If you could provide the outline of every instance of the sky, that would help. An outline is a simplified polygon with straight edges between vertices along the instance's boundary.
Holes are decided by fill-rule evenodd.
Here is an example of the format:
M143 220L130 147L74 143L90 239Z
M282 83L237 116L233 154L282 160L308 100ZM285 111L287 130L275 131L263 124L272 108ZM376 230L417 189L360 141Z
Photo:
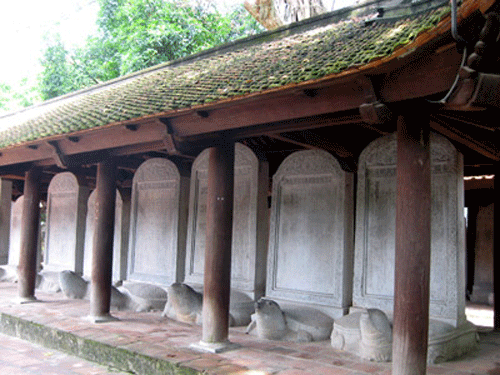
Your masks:
M96 30L95 24L98 8L97 0L0 0L0 82L16 85L22 78L29 77L33 79L40 70L39 62L44 46L44 36L51 33L59 32L64 43L68 47L83 43L86 37Z

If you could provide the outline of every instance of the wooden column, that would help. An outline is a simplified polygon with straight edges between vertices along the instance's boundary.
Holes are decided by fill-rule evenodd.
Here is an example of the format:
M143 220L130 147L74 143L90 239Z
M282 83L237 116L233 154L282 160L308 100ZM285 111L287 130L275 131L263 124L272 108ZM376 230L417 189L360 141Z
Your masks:
M97 195L95 206L96 213L95 218L95 228L93 240L91 282L90 319L95 322L114 320L110 314L111 287L112 279L113 249L115 214L116 188L116 166L112 160L108 160L98 164L96 185Z
M12 182L4 179L0 177L0 265L8 264L9 252L10 229L11 221L12 192Z
M206 239L205 254L204 279L203 316L202 343L215 345L228 343L228 332L229 310L231 263L234 170L235 147L234 142L228 141L210 149L209 154Z
M429 315L429 277L430 273L431 195L430 170L429 123L427 118L418 116L399 116L398 121L397 172L396 230L394 313L393 338L393 375L425 375L426 367Z
M479 206L476 204L468 206L468 215L466 235L466 290L472 295L474 283L475 262L475 258L476 250L475 246L477 234L477 218L479 211Z
M24 194L24 199L22 211L20 257L18 267L18 296L21 302L36 301L35 292L35 287L37 268L37 254L39 230L40 208L40 196L39 187L42 170L39 168L34 168L25 173Z
M494 331L500 331L500 236L496 235L500 229L500 162L496 162L495 166L494 189L494 204L493 227L493 282L494 304ZM497 141L499 138L497 134Z

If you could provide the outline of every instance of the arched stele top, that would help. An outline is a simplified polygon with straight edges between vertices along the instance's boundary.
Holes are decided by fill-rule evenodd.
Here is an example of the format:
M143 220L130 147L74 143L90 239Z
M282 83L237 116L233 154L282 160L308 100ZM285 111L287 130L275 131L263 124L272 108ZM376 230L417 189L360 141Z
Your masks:
M360 155L359 162L360 165L395 165L397 160L397 133L392 133L392 134L378 138L370 143L362 152ZM432 131L430 135L431 159L433 163L444 162L450 160L450 157L456 150L452 143L446 138Z
M235 143L235 166L242 165L248 165L257 166L258 162L257 156L253 152L250 148L240 143ZM204 170L208 169L209 152L210 148L206 148L197 156L193 164L192 169L193 171Z
M273 181L285 176L309 174L326 174L324 173L340 174L345 173L342 169L337 159L332 155L326 151L317 149L319 150L305 150L293 153L287 157L284 160L273 177Z
M166 177L176 179L180 179L180 173L178 169L175 164L171 161L167 159L161 158L153 158L146 161L140 165L135 174L133 179L133 183L140 181L163 181Z
M69 172L63 172L55 175L50 182L48 189L48 194L56 192L64 191L73 192L77 192L79 188L79 184L77 178L73 173Z

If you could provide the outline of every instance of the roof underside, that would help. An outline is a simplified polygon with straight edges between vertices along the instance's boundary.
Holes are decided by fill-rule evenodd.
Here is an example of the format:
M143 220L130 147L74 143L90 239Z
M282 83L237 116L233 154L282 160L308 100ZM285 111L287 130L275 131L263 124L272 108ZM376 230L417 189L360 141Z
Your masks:
M401 111L428 105L429 101L442 98L452 85L462 59L450 34L449 7L441 1L422 1L420 5L404 9L407 14L404 18L390 17L401 12L401 7L385 14L389 18L373 19L373 7L358 8L332 14L203 53L184 60L163 65L50 101L0 118L0 127L9 128L0 133L0 175L19 180L32 164L44 165L48 180L52 174L64 169L72 170L91 181L95 175L95 163L113 155L119 160L121 184L128 187L133 172L145 158L158 156L169 157L188 173L192 159L218 136L229 136L248 145L261 157L269 160L272 172L289 153L303 148L322 148L337 156L345 169L355 170L359 153L369 142L382 135L395 131L394 117ZM467 112L442 109L432 112L431 127L447 137L465 154L466 174L491 172L490 166L500 155L491 139L496 126L489 120L498 111L491 109ZM473 0L462 5L460 11L461 31L475 38L484 23L484 18Z

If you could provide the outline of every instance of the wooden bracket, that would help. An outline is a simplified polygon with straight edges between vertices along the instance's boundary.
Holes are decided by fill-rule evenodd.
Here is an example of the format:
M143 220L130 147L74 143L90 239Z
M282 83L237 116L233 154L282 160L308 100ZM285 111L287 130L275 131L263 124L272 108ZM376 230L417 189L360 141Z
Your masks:
M53 154L52 157L53 157L55 161L57 166L63 169L67 169L68 167L68 163L66 155L62 152L57 142L58 141L47 141L46 144L53 150Z
M164 125L164 132L162 136L162 141L169 155L180 155L180 153L176 145L176 142L174 136L172 127L169 120L166 118L161 118L157 119Z
M500 14L493 12L486 14L486 21L479 35L479 38L475 45L474 50L470 55L464 55L464 60L458 74L456 82L442 101L443 104L456 110L476 110L488 107L493 107L500 108L500 75L496 66L500 44L498 40L500 32Z
M371 79L367 77L362 77L357 80L357 83L364 94L366 102L365 104L360 105L359 109L363 122L372 125L378 125L388 123L393 117L390 109L384 104L379 101L378 96L376 92Z
M480 73L478 74L461 80L449 97L446 103L447 106L457 110L475 110L482 109L486 107L493 107L500 108L500 75Z
M384 124L389 122L393 118L392 113L390 109L384 104L377 101L370 103L362 104L359 108L360 114L364 122L371 125Z

